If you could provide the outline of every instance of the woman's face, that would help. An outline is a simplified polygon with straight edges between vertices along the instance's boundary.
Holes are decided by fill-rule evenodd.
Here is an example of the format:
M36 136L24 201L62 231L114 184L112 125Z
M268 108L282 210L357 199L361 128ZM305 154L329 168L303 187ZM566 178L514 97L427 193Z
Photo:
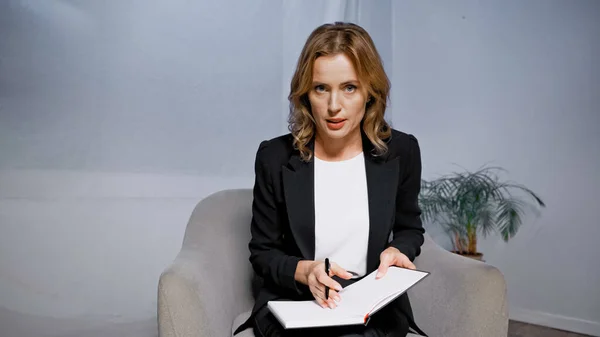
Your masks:
M353 64L345 54L337 54L328 56L322 56L316 59L313 70L313 78L312 87L308 94L313 116L316 122L317 135L324 140L349 139L360 135L360 124L365 113L366 91L359 82Z

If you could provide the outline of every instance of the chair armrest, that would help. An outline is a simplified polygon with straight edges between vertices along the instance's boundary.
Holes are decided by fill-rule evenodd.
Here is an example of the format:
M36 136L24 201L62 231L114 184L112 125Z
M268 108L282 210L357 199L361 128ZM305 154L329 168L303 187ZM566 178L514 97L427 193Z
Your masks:
M414 261L417 268L431 273L422 283L410 290L409 294L417 322L429 336L462 337L506 337L508 332L508 312L505 279L498 269L485 263L457 255L441 248L427 234L421 255Z
M241 275L247 270L240 270L224 264L215 263L214 259L203 261L202 255L198 249L183 248L171 265L167 267L160 276L158 288L158 325L160 337L213 337L230 335L233 317L239 314L240 308L250 305L252 299L248 297L248 292L241 289L236 289L234 283L240 279L247 279Z

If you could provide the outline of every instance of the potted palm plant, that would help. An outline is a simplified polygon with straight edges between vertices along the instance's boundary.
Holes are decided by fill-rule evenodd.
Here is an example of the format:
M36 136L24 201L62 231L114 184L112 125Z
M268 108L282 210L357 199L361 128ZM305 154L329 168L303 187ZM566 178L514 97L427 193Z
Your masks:
M450 236L454 253L481 260L483 254L477 250L477 240L479 233L484 237L493 232L499 233L505 242L516 235L523 221L526 209L535 210L539 207L545 207L545 204L539 196L525 186L515 183L503 181L499 178L498 172L503 170L497 167L484 167L474 172L466 171L453 173L430 181L422 180L422 189L419 200L424 221L430 221L440 224Z

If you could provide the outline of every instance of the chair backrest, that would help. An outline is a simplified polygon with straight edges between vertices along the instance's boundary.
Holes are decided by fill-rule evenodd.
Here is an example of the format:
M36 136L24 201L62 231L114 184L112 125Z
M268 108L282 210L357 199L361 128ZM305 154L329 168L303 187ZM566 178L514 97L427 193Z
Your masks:
M252 269L249 260L249 249L252 194L252 189L231 189L217 192L208 196L199 202L193 211L186 228L183 244L182 251L191 251L195 254L200 254L202 266L202 270L215 274L213 282L219 282L223 290L227 292L226 296L230 296L236 299L241 311L251 308L253 302L251 285L252 279Z
M196 206L191 215L185 232L185 236L183 242L183 248L194 246L211 246L215 244L220 240L215 241L215 238L230 237L232 238L226 241L232 243L230 248L237 249L241 248L235 243L243 242L242 250L244 255L248 255L247 245L250 238L250 227L251 213L252 193L252 189L228 189L211 194L201 200ZM220 242L218 243L227 244L226 242Z

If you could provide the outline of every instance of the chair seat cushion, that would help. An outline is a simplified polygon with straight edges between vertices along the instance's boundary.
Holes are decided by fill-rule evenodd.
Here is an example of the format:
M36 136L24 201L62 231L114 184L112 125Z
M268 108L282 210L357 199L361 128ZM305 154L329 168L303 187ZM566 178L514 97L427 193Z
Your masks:
M250 309L249 311L242 313L235 318L233 322L232 329L232 335L233 337L233 333L237 328L237 327L247 320L251 313ZM252 328L249 328L243 331L242 331L235 336L236 337L255 337ZM419 337L421 336L414 334L410 333L406 336L409 337Z

